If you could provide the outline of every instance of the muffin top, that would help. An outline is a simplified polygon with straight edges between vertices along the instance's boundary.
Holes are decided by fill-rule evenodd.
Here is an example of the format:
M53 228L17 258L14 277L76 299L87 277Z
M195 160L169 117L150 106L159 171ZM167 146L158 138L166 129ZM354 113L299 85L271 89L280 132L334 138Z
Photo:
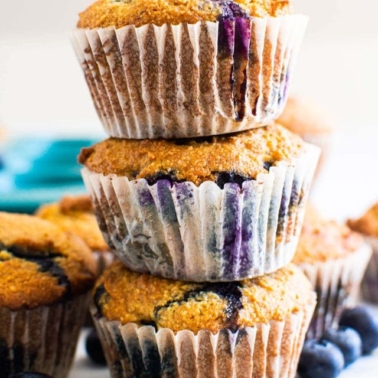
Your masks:
M144 178L152 185L158 180L165 179L175 182L190 181L197 185L205 181L214 181L221 187L228 182L235 182L240 184L247 180L255 179L259 173L267 173L270 167L281 161L290 163L305 150L305 146L300 138L279 125L273 125L235 134L192 139L160 140L133 140L110 138L89 148L83 149L78 160L91 171L105 175L114 174L128 177L130 180Z
M80 196L69 196L63 197L59 203L54 203L43 205L37 210L35 215L40 218L45 219L59 226L63 231L72 233L82 238L87 245L94 251L100 252L109 250L108 246L104 240L96 220L91 200L90 200L89 196L84 195Z
M231 19L238 17L248 18L251 16L259 17L284 15L292 13L292 0L176 0L98 0L86 10L79 15L79 20L77 26L80 28L91 28L108 27L112 26L119 28L128 25L142 26L148 24L154 24L160 26L166 23L177 24L185 22L191 24L201 21L215 21L222 18Z
M125 267L120 262L116 262L107 269L102 277L97 283L94 293L95 303L100 313L109 320L118 320L123 324L133 322L143 325L153 325L158 328L169 328L176 332L180 330L187 329L197 333L200 329L206 329L215 332L223 328L229 328L235 330L241 327L253 326L259 323L266 323L272 320L282 321L290 314L300 311L309 304L314 303L315 297L310 283L300 270L292 264L274 273L256 278L239 282L223 283L190 283L165 279L149 275L132 272Z
M302 229L296 253L292 262L296 264L321 262L344 258L357 251L360 247L364 245L364 240L360 235L352 231L346 226L333 221L319 219L314 222L305 222Z
M69 299L73 296L83 294L92 288L95 280L96 264L90 250L81 239L73 235L65 233L58 227L49 222L33 216L17 214L11 214L0 212L0 307L6 307L12 310L23 308L31 309L43 305L49 305Z
M291 131L304 137L305 133L314 134L331 134L335 129L335 125L336 123L332 116L328 113L316 103L302 96L290 96L288 100L283 112L278 119L279 123Z
M361 233L365 235L374 237L378 237L378 202L368 209L368 211L364 215L359 218L355 220L348 220L347 223L349 227L353 230Z

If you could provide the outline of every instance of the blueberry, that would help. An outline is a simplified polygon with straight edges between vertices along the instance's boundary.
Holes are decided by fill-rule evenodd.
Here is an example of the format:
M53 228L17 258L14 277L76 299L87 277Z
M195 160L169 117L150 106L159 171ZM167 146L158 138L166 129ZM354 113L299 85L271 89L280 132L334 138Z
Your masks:
M99 337L95 329L92 329L89 333L86 338L86 349L87 353L90 358L95 364L104 365L106 364L106 360L105 357Z
M359 306L350 309L346 309L342 312L339 324L341 326L353 328L359 335L361 339L362 343L362 353L366 355L371 353L374 349L378 347L378 320L376 315L368 308L364 306Z
M53 378L50 376L42 373L32 372L20 372L22 373L14 374L10 375L9 378Z
M342 353L339 348L332 343L324 340L320 341L310 340L305 343L300 358L298 369L298 373L301 378L334 378L339 375L344 366L344 358Z
M345 367L350 365L360 357L362 352L362 343L361 339L359 335L354 329L346 327L340 326L338 330L330 328L326 330L322 337L322 339L330 342L336 345L340 349L343 354L345 363Z

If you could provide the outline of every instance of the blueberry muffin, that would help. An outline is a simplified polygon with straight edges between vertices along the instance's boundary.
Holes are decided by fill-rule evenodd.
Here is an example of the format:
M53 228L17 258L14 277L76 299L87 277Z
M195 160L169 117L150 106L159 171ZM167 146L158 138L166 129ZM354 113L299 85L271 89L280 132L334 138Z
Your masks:
M272 274L245 281L228 283L192 283L170 280L133 272L118 262L110 266L96 285L94 292L95 307L93 312L111 371L112 378L129 376L142 377L147 372L153 371L159 376L164 376L168 369L174 377L202 377L205 371L207 377L225 377L238 376L243 370L246 376L269 376L294 377L298 358L307 328L315 303L315 295L309 282L296 266L290 265ZM198 349L195 354L196 344L198 340Z
M314 144L321 148L321 155L316 173L317 176L326 162L332 149L336 130L336 122L333 116L316 103L302 96L290 96L288 100L283 112L278 119L278 122L291 131L301 136L305 142Z
M123 140L112 138L81 151L79 161L86 166L83 172L83 177L95 207L98 221L105 238L115 253L130 269L140 272L149 272L163 277L194 281L232 281L253 277L274 271L290 262L298 239L311 178L318 156L318 148L303 143L301 139L277 124L241 133L208 138L165 140Z
M60 227L63 231L73 233L82 239L92 251L98 263L98 273L100 274L104 269L112 260L113 255L109 252L109 248L104 239L99 228L96 220L92 203L89 196L85 195L79 196L66 196L56 203L45 204L38 208L35 214L38 217L49 221Z
M378 227L378 202L369 208L360 218L354 219L349 219L347 222L348 226L353 230L362 234L367 242L371 245L373 252L371 260L368 265L368 267L362 282L362 294L364 299L373 303L378 303Z
M284 105L293 68L307 21L306 17L292 14L292 1L262 0L194 0L186 1L134 0L128 1L98 0L79 15L78 27L72 34L72 42L83 70L95 107L108 135L113 137L138 139L155 138L194 137L229 133L266 125L277 117Z
M2 378L23 371L36 371L60 378L66 378L73 359L80 330L86 314L89 298L88 293L92 289L95 279L96 264L90 250L79 238L61 231L61 229L48 222L32 216L16 214L0 213L0 362Z
M356 302L359 293L361 281L371 255L371 250L360 235L352 231L346 226L333 221L314 219L305 221L293 261L306 275L312 283L317 293L317 306L308 333L309 338L322 336L324 330L337 324L342 310Z

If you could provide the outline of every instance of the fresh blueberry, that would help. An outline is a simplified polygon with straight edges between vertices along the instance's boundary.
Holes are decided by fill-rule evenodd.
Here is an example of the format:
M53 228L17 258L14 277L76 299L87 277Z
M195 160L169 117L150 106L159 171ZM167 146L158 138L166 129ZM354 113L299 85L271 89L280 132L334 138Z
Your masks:
M362 343L361 339L359 335L354 329L346 327L341 326L337 329L330 328L325 331L322 337L322 339L330 342L336 345L340 349L343 354L345 363L345 367L349 366L361 356L362 350Z
M92 329L89 333L86 338L86 349L87 353L90 358L95 364L104 365L106 364L106 360L105 357L99 337L95 329Z
M339 375L344 366L344 358L342 353L339 348L332 343L324 340L320 341L310 340L305 343L300 358L298 369L298 373L301 378L334 378Z
M341 315L339 323L340 326L348 327L352 328L357 331L361 339L362 343L362 353L366 355L371 353L375 349L378 347L378 321L377 317L372 310L364 306L359 306L349 309L345 309Z
M34 372L20 372L22 373L13 374L8 377L10 378L52 378L52 377L46 374Z

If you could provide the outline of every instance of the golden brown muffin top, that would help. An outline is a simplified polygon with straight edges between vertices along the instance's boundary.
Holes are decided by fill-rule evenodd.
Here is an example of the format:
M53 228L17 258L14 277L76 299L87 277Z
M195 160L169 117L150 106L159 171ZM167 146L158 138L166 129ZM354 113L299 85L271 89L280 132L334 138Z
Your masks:
M82 238L87 245L94 251L101 252L110 250L104 239L98 226L94 213L92 203L89 196L84 195L80 196L64 196L59 203L53 203L44 205L37 209L35 216L47 220L59 226L63 231L72 233Z
M252 16L258 17L275 16L283 15L292 13L292 0L236 0L232 1L199 0L98 0L87 9L79 15L78 28L91 28L108 27L112 26L119 28L128 25L142 26L148 24L154 24L160 26L166 23L177 24L185 22L191 24L201 21L216 21L225 11L225 7L229 7L228 3L235 3L231 6L237 7L237 12L243 12L245 17Z
M293 260L294 264L323 262L326 261L344 258L358 250L363 246L364 242L363 238L358 234L352 231L346 226L335 221L323 220L319 220L311 223L305 222L303 227L296 253Z
M91 147L83 149L78 160L91 171L105 175L114 174L132 179L145 178L151 185L159 179L165 178L175 182L190 181L197 185L205 181L216 181L221 187L223 182L236 182L240 183L246 180L255 179L259 173L267 173L269 168L281 161L291 162L305 150L305 146L300 138L279 125L271 125L236 134L193 139L159 140L133 140L110 138Z
M331 115L327 113L324 109L314 102L302 96L290 96L288 100L283 112L277 121L279 123L291 131L302 136L305 140L305 134L331 134L335 129L336 122Z
M378 202L368 209L368 211L364 215L359 218L355 220L348 220L347 223L349 227L353 230L361 233L365 235L374 237L378 237Z
M159 328L169 328L176 332L180 330L187 329L196 333L200 330L205 329L216 332L223 328L229 328L235 330L242 327L253 326L259 323L266 323L272 320L282 321L287 316L301 310L309 304L314 303L314 294L310 283L300 270L293 265L288 266L271 274L256 278L239 282L223 283L190 283L165 279L149 275L132 272L125 267L119 261L111 265L97 283L94 295L96 305L101 314L109 320L118 320L123 324L134 322L138 324L153 325Z
M31 309L41 305L50 305L68 299L73 296L85 293L92 288L95 280L96 263L89 249L82 240L71 234L65 233L58 227L49 222L33 216L0 212L0 307L6 307L12 310L23 308Z

